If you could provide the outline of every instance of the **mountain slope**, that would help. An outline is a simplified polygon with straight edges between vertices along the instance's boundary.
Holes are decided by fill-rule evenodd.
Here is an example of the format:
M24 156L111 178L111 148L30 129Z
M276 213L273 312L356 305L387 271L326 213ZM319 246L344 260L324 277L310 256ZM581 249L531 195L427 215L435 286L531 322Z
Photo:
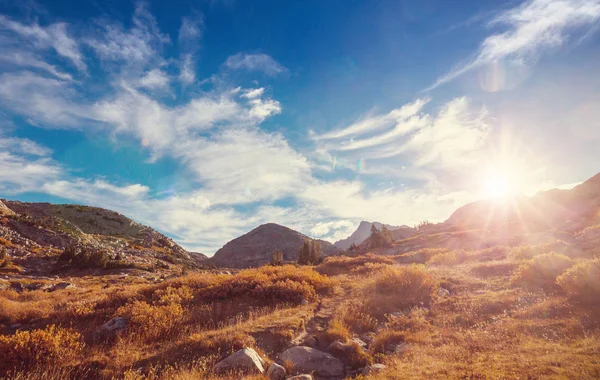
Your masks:
M249 232L229 242L216 252L209 262L222 267L240 268L260 266L270 262L272 252L277 249L282 250L285 261L296 261L298 258L298 251L306 239L313 240L302 234L287 227L272 223L268 223L260 226ZM316 240L321 244L322 254L325 256L336 254L342 251L330 243L322 240Z
M371 225L374 223L377 229L381 230L382 226L382 223L376 222L361 221L356 231L349 236L348 238L340 240L334 243L335 246L344 250L348 250L352 244L359 245L369 237L371 233ZM394 240L409 237L414 233L414 229L404 225L402 226L393 226L385 224L386 228L391 231L396 231L392 233Z
M28 266L27 258L38 259L42 256L50 262L67 247L88 248L105 252L109 257L121 257L129 264L155 265L157 259L169 263L193 266L197 264L197 258L193 257L184 249L167 237L149 227L140 224L116 212L95 207L73 205L42 203L30 203L4 200L0 200L0 234L1 242L24 268ZM163 266L169 266L164 262Z
M600 222L600 173L569 190L563 190L555 189L541 192L531 197L520 196L507 200L484 200L471 203L456 210L443 224L459 226L465 229L476 227L489 229L506 228L517 233L525 230L531 232L552 229L566 229L574 231L583 229L587 226Z

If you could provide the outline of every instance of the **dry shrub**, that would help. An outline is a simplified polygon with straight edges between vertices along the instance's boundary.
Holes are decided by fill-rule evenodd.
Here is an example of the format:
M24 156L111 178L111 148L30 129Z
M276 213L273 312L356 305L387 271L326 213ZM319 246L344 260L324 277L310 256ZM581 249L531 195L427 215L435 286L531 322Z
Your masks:
M426 248L416 251L407 253L394 257L398 263L409 264L423 264L429 261L433 257L448 252L452 252L447 249L441 248Z
M169 286L163 289L158 289L154 294L154 298L158 304L163 305L173 304L174 303L179 304L186 303L192 300L194 297L192 290L188 286L174 287Z
M593 260L579 262L559 277L556 282L572 300L585 304L597 304L600 299L600 257Z
M366 309L369 313L377 318L382 319L387 313L417 306L427 306L431 304L438 286L438 282L421 267L416 265L401 267L389 267L379 273L375 278L372 284L366 288L367 294L367 300L365 301Z
M476 264L471 267L470 272L472 274L479 277L510 276L518 266L518 264L514 262L504 261L497 262L489 262Z
M194 352L198 354L217 354L224 356L235 352L245 347L254 347L256 343L253 337L236 329L229 328L227 329L217 330L205 333L199 333L191 336L189 342L189 348Z
M372 344L372 351L375 353L384 353L386 350L386 346L391 345L396 345L406 342L406 333L399 331L390 329L386 329L379 332L375 337Z
M424 333L430 331L433 327L427 317L429 312L427 308L421 308L417 307L410 310L408 313L404 313L398 316L388 315L387 317L388 321L387 326L391 329L412 334L410 335Z
M361 333L375 331L378 325L377 319L370 315L363 302L359 301L352 301L341 306L338 313L345 326L354 332Z
M468 259L468 253L463 250L454 250L438 254L432 257L428 262L431 265L439 265L452 266L460 264L464 262Z
M287 265L283 266L266 266L256 269L241 270L237 275L221 277L213 284L209 284L206 288L198 290L197 297L207 301L214 301L249 296L264 302L298 302L303 299L315 300L318 294L327 294L332 290L335 282L327 277L318 273L311 268Z
M387 257L372 254L371 252L367 254L355 257L339 256L328 257L316 268L319 273L332 276L353 272L354 273L364 273L363 271L369 271L382 266L396 264L393 260Z
M134 335L143 339L154 339L163 337L171 332L178 326L183 316L184 312L183 308L180 304L174 303L159 305L151 305L143 301L136 301L121 307L117 310L116 315L127 318L131 326L131 330Z
M373 363L373 360L369 354L356 342L350 342L344 346L344 355L350 367L355 368L360 368L364 367Z
M328 328L319 336L319 341L327 345L335 341L346 342L350 339L350 333L348 329L343 322L337 319L334 319L329 322Z
M574 261L568 257L561 254L553 253L549 253L536 256L529 261L521 265L511 279L512 284L524 287L529 289L558 290L559 288L556 282L557 277L574 265Z
M10 336L0 335L0 372L15 369L24 369L49 364L67 364L74 358L81 353L84 346L81 335L71 330L51 325L44 329L40 329L31 331L19 331L15 334Z

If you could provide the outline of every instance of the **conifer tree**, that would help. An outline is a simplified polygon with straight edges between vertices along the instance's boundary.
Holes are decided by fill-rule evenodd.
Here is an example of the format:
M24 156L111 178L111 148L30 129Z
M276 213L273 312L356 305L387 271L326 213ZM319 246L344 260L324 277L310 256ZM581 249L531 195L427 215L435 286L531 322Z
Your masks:
M322 260L321 246L319 242L315 240L312 240L310 255L310 261L312 265L318 265Z
M371 248L375 248L381 246L380 232L377 228L374 223L373 223L371 227L371 233L370 240Z
M390 247L392 244L392 239L390 231L389 231L385 225L382 225L382 228L380 232L380 246L385 247Z
M310 245L308 240L305 240L302 247L300 248L298 258L298 264L303 265L308 265L310 262Z
M271 257L271 265L275 266L282 265L283 265L283 253L282 251L277 249L278 250L273 251Z

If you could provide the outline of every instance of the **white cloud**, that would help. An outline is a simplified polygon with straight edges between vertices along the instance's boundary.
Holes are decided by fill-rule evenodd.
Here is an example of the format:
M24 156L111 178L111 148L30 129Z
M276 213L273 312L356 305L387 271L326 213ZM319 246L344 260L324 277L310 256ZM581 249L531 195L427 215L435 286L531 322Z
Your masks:
M324 222L319 222L314 225L310 230L310 234L314 237L320 238L325 237L329 240L333 242L347 237L353 233L356 228L356 223L346 220L340 220L336 221Z
M195 81L195 68L196 60L195 56L201 41L204 29L204 19L202 14L197 13L190 16L182 18L182 23L178 35L179 46L182 51L180 58L179 67L180 71L179 78L182 83L189 85Z
M600 18L600 0L528 0L516 7L503 12L496 16L491 22L491 26L503 25L508 28L505 32L488 36L481 44L478 51L473 58L455 68L445 75L438 78L434 84L426 90L430 90L455 78L476 67L504 60L512 60L520 62L535 60L544 49L562 45L569 39L574 31L578 28L591 25Z
M30 25L26 25L12 20L4 16L0 15L0 25L18 35L24 39L26 44L30 44L37 48L48 49L52 49L61 56L70 60L77 69L81 71L86 71L86 66L79 48L79 44L68 34L66 23L58 23L43 27L35 23Z
M169 86L169 77L164 72L159 69L152 69L145 74L139 81L139 86L150 89L161 89Z
M11 51L5 50L3 54L0 57L0 61L3 61L8 64L16 66L20 68L28 67L42 70L60 79L68 81L72 81L73 77L69 74L61 71L55 66L47 63L38 57L29 52L17 51Z
M261 71L270 76L275 76L289 71L285 67L276 61L270 56L266 54L256 54L238 53L229 57L228 57L224 64L227 68L234 70Z

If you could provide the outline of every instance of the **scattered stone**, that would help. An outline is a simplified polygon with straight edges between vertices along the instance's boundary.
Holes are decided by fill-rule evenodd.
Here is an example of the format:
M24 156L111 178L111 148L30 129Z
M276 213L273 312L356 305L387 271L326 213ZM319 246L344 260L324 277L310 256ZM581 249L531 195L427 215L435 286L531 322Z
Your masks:
M24 291L25 289L22 283L17 282L13 282L12 284L11 282L11 289L19 293Z
M375 334L371 332L372 333L367 333L360 336L360 339L365 342L369 345L373 342L375 338Z
M300 304L304 306L304 305L308 305L309 303L309 301L305 299L302 299L300 303Z
M330 352L344 352L346 348L346 347L341 341L337 340L336 340L329 345L326 350Z
M117 332L126 328L128 323L127 319L120 317L115 317L110 320L104 324L97 330L96 330L94 334L96 337L101 336L109 335Z
M401 354L405 352L409 347L409 344L407 343L401 343L396 346L393 351L396 354Z
M6 282L0 282L0 290L8 290L10 287L10 283Z
M340 377L344 375L344 367L341 361L329 354L310 347L298 346L288 349L279 355L280 362L289 361L293 364L295 369L302 371L314 373L319 376L328 377Z
M311 335L312 336L307 337L302 343L303 346L314 347L312 348L317 347L318 343L316 337Z
M355 337L351 339L351 341L358 344L363 349L367 347L369 345L364 341L359 338Z
M264 373L264 360L258 355L254 349L250 348L244 348L222 360L214 366L214 371L219 374L225 373L231 370L240 370L251 373Z
M67 282L61 282L50 286L43 290L47 290L48 292L52 292L58 290L70 289L76 287L74 284Z
M303 375L299 375L287 378L286 380L313 380L313 379L312 375L308 374L301 374Z
M375 374L380 372L386 368L386 365L382 364L372 364L374 365L367 366L362 369L361 374L366 376L371 374Z
M268 369L267 372L267 376L268 376L270 380L282 380L286 378L286 369L282 366L276 363L272 363Z
M438 296L441 297L446 297L450 295L450 293L447 289L443 288L439 288L437 292Z

